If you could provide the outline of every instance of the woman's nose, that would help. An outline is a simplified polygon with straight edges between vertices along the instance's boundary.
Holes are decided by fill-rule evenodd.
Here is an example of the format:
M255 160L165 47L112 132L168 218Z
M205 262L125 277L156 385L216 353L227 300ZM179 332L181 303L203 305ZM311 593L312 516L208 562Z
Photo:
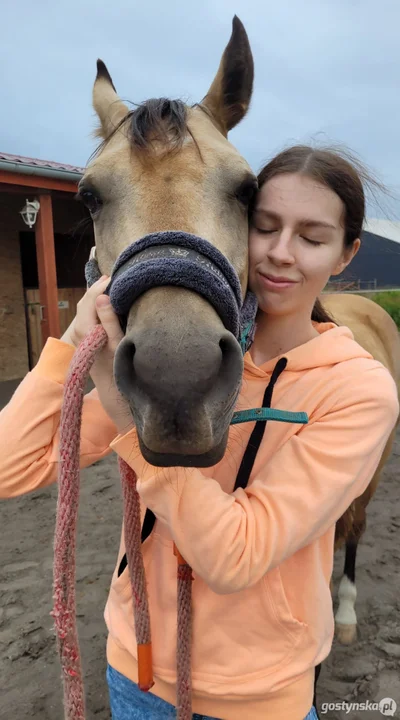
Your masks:
M294 261L292 237L291 233L281 232L277 237L270 247L268 252L268 256L271 261L282 264L293 264Z

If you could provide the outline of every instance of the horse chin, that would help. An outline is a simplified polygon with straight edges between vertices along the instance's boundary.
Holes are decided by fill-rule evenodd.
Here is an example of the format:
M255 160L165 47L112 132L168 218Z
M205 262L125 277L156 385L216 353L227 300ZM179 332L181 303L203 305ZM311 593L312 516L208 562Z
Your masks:
M189 467L196 467L200 468L211 467L221 461L225 453L228 439L229 427L219 443L207 452L200 454L190 454L168 453L155 452L146 446L138 433L139 444L142 455L147 462L158 467L170 467L174 466Z

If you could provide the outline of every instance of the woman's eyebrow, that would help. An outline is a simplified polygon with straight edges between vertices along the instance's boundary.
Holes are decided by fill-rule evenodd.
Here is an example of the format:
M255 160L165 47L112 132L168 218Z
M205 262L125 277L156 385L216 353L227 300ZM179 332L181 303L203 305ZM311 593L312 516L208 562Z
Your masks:
M336 226L326 222L322 221L308 220L306 219L301 221L300 225L307 227L319 227L331 229L336 230Z
M322 221L318 221L310 219L305 218L300 221L299 225L306 227L319 227L336 230L337 229L335 225ZM281 216L273 211L268 210L261 208L256 208L254 212L264 215L268 218L276 220L281 222Z

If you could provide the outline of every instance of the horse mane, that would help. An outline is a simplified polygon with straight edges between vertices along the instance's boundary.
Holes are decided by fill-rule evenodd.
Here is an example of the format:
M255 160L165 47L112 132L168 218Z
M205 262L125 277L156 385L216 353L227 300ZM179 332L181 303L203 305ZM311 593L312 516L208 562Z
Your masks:
M129 129L130 139L135 148L146 151L151 150L154 141L162 143L166 150L171 151L180 149L187 134L187 107L181 100L171 100L164 98L147 100L138 106L130 115L129 121L130 125Z
M187 124L187 107L181 99L173 100L165 98L147 99L127 113L106 138L98 146L90 158L89 162L100 153L118 131L125 131L133 148L141 153L151 154L155 144L163 146L164 155L180 150L188 133L194 138ZM94 134L98 137L103 137L98 129ZM205 110L202 105L196 103L195 106Z

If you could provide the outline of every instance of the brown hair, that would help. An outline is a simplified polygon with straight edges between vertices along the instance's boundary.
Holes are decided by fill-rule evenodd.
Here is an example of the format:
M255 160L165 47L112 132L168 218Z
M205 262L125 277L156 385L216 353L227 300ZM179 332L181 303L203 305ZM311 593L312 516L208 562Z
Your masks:
M135 109L129 111L117 124L106 138L102 140L90 157L88 162L96 158L118 131L125 131L133 148L145 154L151 154L155 142L162 144L164 153L169 154L180 150L187 135L190 135L203 163L203 158L198 144L187 123L188 117L188 108L198 108L212 119L212 115L205 105L197 102L188 107L181 99L172 100L165 98L158 99L150 99L136 105ZM95 130L95 137L102 137L102 129Z
M370 182L371 178L359 161L346 152L329 149L315 149L309 146L298 145L282 151L263 167L258 176L259 189L274 176L285 173L299 173L311 177L332 190L339 196L344 205L344 246L349 249L356 239L360 237L364 220L366 203L363 182ZM317 298L313 310L311 320L318 322L336 322L323 307L321 301Z

